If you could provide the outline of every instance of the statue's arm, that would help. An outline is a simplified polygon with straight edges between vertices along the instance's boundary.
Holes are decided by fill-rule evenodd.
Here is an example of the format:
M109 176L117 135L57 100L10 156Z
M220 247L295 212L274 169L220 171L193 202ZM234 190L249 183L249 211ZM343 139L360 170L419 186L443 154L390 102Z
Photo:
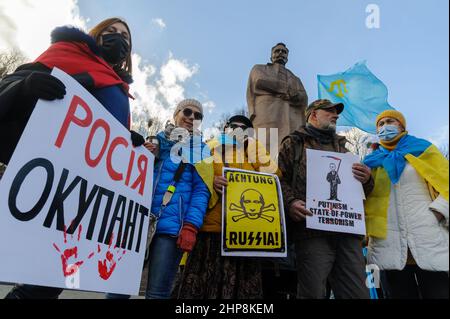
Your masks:
M265 91L271 94L278 95L282 94L286 94L286 87L283 82L277 79L273 78L262 78L262 77L256 79L255 87L259 90Z
M309 104L308 103L308 97L303 85L300 79L296 78L298 82L294 89L289 88L289 98L291 105L296 106L300 106Z

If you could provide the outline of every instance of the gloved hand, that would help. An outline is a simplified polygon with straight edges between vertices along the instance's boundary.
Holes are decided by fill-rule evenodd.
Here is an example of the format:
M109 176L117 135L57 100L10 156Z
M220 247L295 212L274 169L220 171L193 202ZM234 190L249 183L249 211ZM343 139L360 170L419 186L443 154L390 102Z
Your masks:
M182 228L180 234L178 238L177 243L178 248L179 248L185 252L191 252L196 242L196 236L198 232L198 229L193 225L189 223L185 223Z
M66 93L65 85L57 78L47 73L35 71L28 75L25 80L23 85L22 92L26 95L37 98L48 100L62 99Z
M145 142L145 140L143 136L136 132L132 130L130 130L132 143L134 147L137 147L143 145Z

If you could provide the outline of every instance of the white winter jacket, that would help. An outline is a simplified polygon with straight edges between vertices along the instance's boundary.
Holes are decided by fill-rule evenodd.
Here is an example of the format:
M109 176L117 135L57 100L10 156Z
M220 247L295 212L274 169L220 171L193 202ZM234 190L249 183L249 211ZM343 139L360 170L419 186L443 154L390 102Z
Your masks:
M425 181L408 162L398 183L392 184L389 201L387 233L386 240L370 237L368 248L368 264L375 264L382 270L401 270L406 266L408 246L414 259L419 267L424 270L435 271L449 271L449 234L448 230L449 210L449 203L441 195L432 201ZM445 217L445 221L439 223L437 218L430 209L434 209Z

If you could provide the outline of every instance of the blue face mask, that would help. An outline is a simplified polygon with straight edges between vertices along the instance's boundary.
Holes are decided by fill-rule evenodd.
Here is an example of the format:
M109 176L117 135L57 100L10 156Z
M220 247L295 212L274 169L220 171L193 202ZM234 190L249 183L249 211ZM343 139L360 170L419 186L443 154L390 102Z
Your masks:
M232 139L234 138L227 134L221 134L220 136L220 140L221 144L230 145L235 145L236 143L236 139Z
M379 130L378 134L377 134L380 139L384 141L388 141L392 140L400 133L399 130L398 126L394 125L383 125Z

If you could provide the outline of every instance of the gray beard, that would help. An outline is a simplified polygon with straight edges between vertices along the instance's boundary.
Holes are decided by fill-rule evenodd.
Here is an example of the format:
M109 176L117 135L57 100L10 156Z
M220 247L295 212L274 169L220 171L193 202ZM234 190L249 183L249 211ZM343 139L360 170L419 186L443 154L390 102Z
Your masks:
M331 123L327 125L321 127L322 130L332 131L335 132L336 130L336 124Z

